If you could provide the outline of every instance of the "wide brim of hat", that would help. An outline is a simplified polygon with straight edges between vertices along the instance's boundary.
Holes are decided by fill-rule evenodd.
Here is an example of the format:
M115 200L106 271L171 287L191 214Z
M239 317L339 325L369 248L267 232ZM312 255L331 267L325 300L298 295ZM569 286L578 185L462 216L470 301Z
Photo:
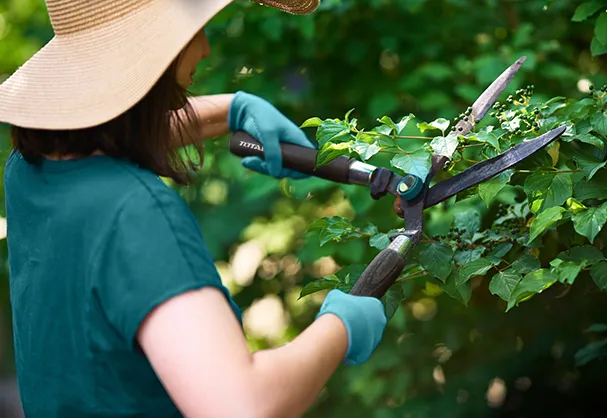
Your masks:
M191 39L218 13L229 4L232 0L196 1L155 0L136 11L112 22L97 26L82 32L61 36L56 36L5 81L0 86L0 122L27 128L53 130L67 130L80 129L99 125L115 118L132 107L146 95ZM294 14L309 14L318 7L318 0L257 0L256 2Z

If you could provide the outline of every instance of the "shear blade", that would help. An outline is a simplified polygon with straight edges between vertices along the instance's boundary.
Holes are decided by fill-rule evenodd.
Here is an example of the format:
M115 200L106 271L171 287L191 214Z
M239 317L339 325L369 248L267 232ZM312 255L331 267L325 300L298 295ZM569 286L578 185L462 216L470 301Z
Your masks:
M491 108L522 66L526 60L526 56L522 56L509 67L503 71L501 75L493 81L489 87L478 97L471 107L470 115L465 119L461 119L451 130L450 135L460 135L464 136L471 132L475 126L485 115ZM442 155L450 160L452 153L449 155Z
M430 188L426 197L425 203L425 207L429 207L437 204L465 190L491 178L524 160L533 154L546 146L563 134L566 130L566 126L561 126L550 131L532 140L526 141L519 144L499 155L490 159L477 163L463 172L439 183Z

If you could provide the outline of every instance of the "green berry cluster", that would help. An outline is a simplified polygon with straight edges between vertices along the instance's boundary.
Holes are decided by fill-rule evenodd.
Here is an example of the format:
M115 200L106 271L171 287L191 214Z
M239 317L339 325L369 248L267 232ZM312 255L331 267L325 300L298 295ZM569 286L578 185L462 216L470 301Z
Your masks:
M460 114L453 119L453 125L457 124L460 120L462 120L466 122L470 121L472 111L472 107L468 107L465 112ZM464 128L458 126L458 130L460 131Z
M600 94L595 87L596 86L590 85L589 88L590 92L589 95L592 96L598 95ZM604 85L600 88L600 92L604 93L607 92L607 84L605 85Z

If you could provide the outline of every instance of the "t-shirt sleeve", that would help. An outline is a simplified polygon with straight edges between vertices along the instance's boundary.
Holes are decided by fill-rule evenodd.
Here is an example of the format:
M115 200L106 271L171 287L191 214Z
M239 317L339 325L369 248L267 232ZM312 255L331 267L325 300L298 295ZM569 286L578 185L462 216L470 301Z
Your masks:
M131 349L136 346L136 333L143 319L157 306L170 298L190 290L211 286L218 288L230 299L227 289L223 285L212 258L205 244L197 222L182 199L174 191L168 189L155 191L142 190L133 193L118 211L108 233L93 256L91 280L94 294L105 318L122 337Z

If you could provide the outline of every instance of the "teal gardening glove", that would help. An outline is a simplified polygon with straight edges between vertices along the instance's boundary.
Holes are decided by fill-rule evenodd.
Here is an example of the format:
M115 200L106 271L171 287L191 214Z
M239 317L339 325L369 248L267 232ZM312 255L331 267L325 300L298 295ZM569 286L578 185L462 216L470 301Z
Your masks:
M359 296L347 294L337 289L333 289L327 295L316 318L328 313L334 314L340 318L346 327L348 336L348 347L344 361L346 365L358 365L367 361L375 350L381 340L387 321L383 304L378 298Z
M258 157L246 157L242 159L242 165L251 170L277 178L288 177L294 179L301 179L309 177L309 175L289 169L283 168L280 144L284 142L311 148L318 148L307 137L303 131L267 101L254 95L239 91L234 96L230 104L228 119L229 129L233 132L240 130L249 134L263 145L265 160Z

